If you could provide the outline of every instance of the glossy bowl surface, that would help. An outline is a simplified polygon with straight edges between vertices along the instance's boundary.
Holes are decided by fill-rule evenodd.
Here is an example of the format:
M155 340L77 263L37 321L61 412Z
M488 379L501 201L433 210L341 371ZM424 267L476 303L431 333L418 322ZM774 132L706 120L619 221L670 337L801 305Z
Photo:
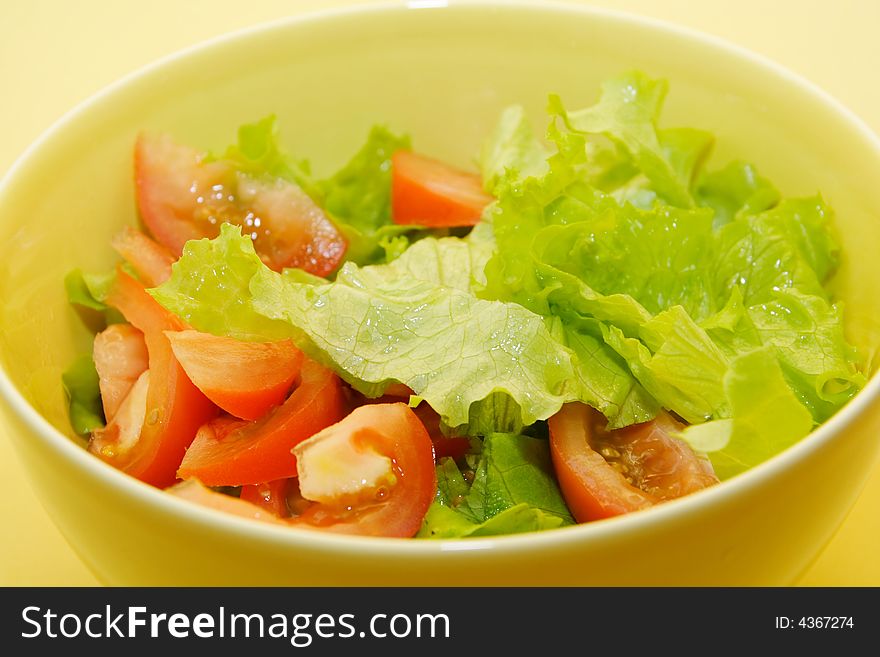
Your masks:
M69 431L59 373L75 355L87 349L91 335L65 303L62 278L74 266L98 272L114 261L107 240L123 223L135 223L131 152L135 134L142 129L167 130L183 141L211 149L230 142L238 125L275 112L286 144L322 173L346 159L376 121L410 133L418 150L463 165L469 162L503 106L519 101L539 121L549 92L560 93L571 107L592 102L602 79L634 67L671 82L663 123L707 128L718 136L713 165L738 157L750 160L788 196L821 192L834 209L845 259L833 287L845 304L849 335L874 372L880 326L880 257L880 141L852 114L811 85L763 59L721 42L660 23L600 11L538 3L508 6L489 4L414 9L399 5L334 11L291 19L226 37L164 60L121 81L67 115L22 156L0 186L0 393L16 447L48 512L72 546L103 582L114 584L251 585L778 584L791 582L821 550L856 498L878 453L880 382L875 378L842 412L795 447L728 483L646 512L599 523L538 534L474 540L436 542L346 538L267 526L196 507L135 481L92 457Z

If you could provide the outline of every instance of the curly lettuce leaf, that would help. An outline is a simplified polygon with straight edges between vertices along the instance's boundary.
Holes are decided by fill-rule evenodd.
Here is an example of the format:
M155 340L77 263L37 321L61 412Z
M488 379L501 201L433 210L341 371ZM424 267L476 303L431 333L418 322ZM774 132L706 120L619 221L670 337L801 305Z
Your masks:
M330 366L362 393L376 397L392 382L404 383L433 407L447 425L480 434L493 430L515 430L551 416L566 401L581 400L618 415L623 406L636 417L648 419L651 414L632 407L640 397L633 394L633 381L620 360L597 340L570 349L547 325L544 319L515 303L478 299L470 290L481 285L482 265L491 253L492 241L480 233L470 240L427 238L416 243L393 263L361 267L347 262L332 283L292 270L280 275L266 268L254 252L252 243L233 226L223 226L219 238L189 242L167 283L151 291L156 300L199 330L251 341L292 337L306 352Z
M755 167L749 163L738 161L733 161L721 169L702 176L696 186L694 194L699 205L711 208L714 212L715 227L719 227L739 217L760 213L777 205L781 199L779 192L770 181L760 176Z
M829 417L864 385L855 354L842 335L840 308L831 303L824 285L837 266L837 246L830 229L832 214L819 197L781 200L778 191L749 165L736 162L714 173L699 175L712 138L701 130L657 128L666 86L641 74L629 74L606 83L598 105L569 113L558 99L551 99L548 148L534 138L522 108L507 109L480 154L485 184L497 198L470 238L416 239L388 230L382 172L394 137L375 130L364 149L336 176L311 188L339 219L380 238L361 262L393 261L384 265L346 264L332 283L290 272L280 275L266 269L245 247L209 246L178 264L173 278L156 296L197 328L256 340L288 335L364 393L377 395L391 382L405 383L440 412L445 423L484 435L500 430L515 432L555 411L563 401L581 400L603 411L613 429L649 419L663 406L692 422L733 426L746 416L734 382L750 362L763 371L778 370L793 399L818 423ZM744 358L757 350L768 354L773 366ZM272 157L253 148L254 159Z
M857 354L855 349L847 343L844 331L841 306L829 304L824 298L803 294L794 289L779 291L771 300L748 309L749 320L761 344L773 347L786 379L799 399L812 412L816 422L824 422L864 386L867 377L856 368Z
M261 177L265 176L285 179L297 184L314 198L317 191L311 177L310 167L307 161L296 161L280 146L275 115L269 115L253 123L244 124L238 128L236 143L228 147L221 157L231 162L238 171L252 176Z
M491 194L507 174L522 178L542 175L546 172L549 153L546 147L535 138L523 106L515 105L505 109L489 138L483 144L480 161L484 189Z
M595 354L606 348L638 384L632 390L656 404L675 411L691 422L736 418L729 390L722 384L735 358L767 346L795 398L821 423L859 390L866 380L858 370L856 354L844 338L840 308L830 303L824 284L837 268L838 248L831 231L832 213L819 197L780 200L779 192L749 164L735 162L715 173L698 175L711 141L702 131L656 129L656 120L666 87L638 73L607 82L597 106L568 113L558 99L551 99L550 113L563 119L562 128L551 122L547 137L557 150L546 158L546 168L525 176L509 168L494 189L498 199L490 215L499 248L486 265L486 285L478 292L485 298L516 302L547 318L560 336L585 335ZM598 372L594 368L581 376L589 380ZM640 410L651 409L650 403L640 402Z
M694 203L690 190L695 171L711 149L713 138L707 133L696 130L658 131L656 123L669 86L665 81L651 79L639 72L633 72L604 81L600 99L595 106L568 112L558 97L551 95L550 112L561 117L569 129L579 133L605 135L626 149L641 173L650 181L655 192L670 203L680 207L692 207Z
M716 310L716 299L709 291L712 282L710 268L701 265L713 246L712 217L710 212L670 208L643 210L628 204L622 206L607 200L597 206L594 215L572 223L547 225L532 237L531 253L540 262L545 280L553 276L568 285L556 272L566 272L598 294L594 306L601 300L607 306L609 296L620 295L636 301L642 307L632 315L635 322L642 323L645 319L644 310L653 315L675 305L682 305L692 316L703 317ZM613 321L622 319L616 311L609 313L577 304L595 316ZM582 287L579 296L586 296Z
M255 276L267 269L256 254L251 240L242 236L240 228L229 224L222 224L219 238L187 241L181 259L172 265L172 277L160 286L148 291L159 303L179 316L191 326L199 330L217 335L224 335L247 341L267 341L289 337L291 330L288 324L268 318L255 309L251 286ZM298 280L323 280L295 270L289 270L299 272Z
M314 177L307 161L297 161L280 146L275 115L270 115L256 122L242 125L239 129L237 142L226 150L221 157L231 162L238 171L257 177L279 177L297 183L320 206L327 212L348 241L347 259L362 264L391 260L402 252L410 244L407 235L420 232L419 227L394 225L391 220L390 204L391 188L391 157L394 151L411 148L409 137L397 135L382 126L373 126L365 143L349 162L329 178L320 181Z
M650 320L640 329L640 338L627 338L617 327L611 326L606 329L605 341L626 360L634 376L661 406L675 412L690 423L703 422L711 418L729 417L730 409L721 381L729 366L726 357L706 333L689 316L681 306L673 306Z
M571 395L571 353L551 337L542 319L516 304L479 300L468 292L415 278L411 272L426 262L419 254L440 253L428 239L418 243L414 257L402 257L388 265L360 268L348 262L332 283L272 272L255 255L252 243L233 227L224 225L218 239L189 242L180 261L174 265L171 280L150 292L163 305L199 330L246 339L274 339L293 336L309 353L334 367L348 382L367 394L377 395L391 382L405 383L430 404L450 427L468 424L470 405L496 392L506 392L520 405L523 426L553 414ZM459 277L463 269L459 262L448 273ZM448 270L438 262L433 272Z
M837 265L836 246L827 232L825 226L827 211L819 199L785 200L776 208L754 216L746 216L726 224L716 233L715 258L703 265L705 269L712 267L716 299L726 299L734 286L741 288L744 303L750 306L766 302L779 290L795 289L801 293L821 297L828 297L821 283Z
M570 353L551 338L541 318L516 304L480 300L469 293L405 276L391 280L369 268L360 269L349 263L342 268L335 282L322 285L305 285L266 275L255 280L253 303L258 313L273 320L285 322L301 330L313 346L310 351L335 368L353 387L371 396L393 382L406 384L436 410L448 426L457 427L468 423L471 405L497 391L507 394L519 404L523 426L552 415L571 394L569 388L572 374Z
M365 143L349 162L328 179L315 183L321 205L328 212L345 235L349 243L347 259L360 264L367 264L384 260L392 260L404 250L409 242L406 235L419 229L408 226L398 226L391 223L391 157L396 150L409 150L411 146L409 137L396 135L383 126L374 126L370 132Z
M601 412L609 420L607 429L614 429L651 420L661 410L658 402L632 374L625 360L615 353L604 341L601 330L602 324L596 321L582 320L576 326L557 323L557 338L572 350L575 356L573 363L576 378L581 386L580 398Z

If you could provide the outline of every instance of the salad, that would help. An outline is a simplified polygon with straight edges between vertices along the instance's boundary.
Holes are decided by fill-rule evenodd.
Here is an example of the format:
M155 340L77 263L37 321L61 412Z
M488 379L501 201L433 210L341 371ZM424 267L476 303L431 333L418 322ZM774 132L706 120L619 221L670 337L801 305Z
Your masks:
M657 127L667 84L634 71L604 82L597 104L573 111L551 95L546 138L538 140L522 107L506 108L478 155L479 173L467 172L413 151L409 138L377 125L351 160L329 178L320 177L280 147L273 117L240 127L236 144L212 155L179 143L167 135L141 134L135 146L135 186L142 228L124 227L110 242L122 261L109 273L70 272L65 281L69 297L88 321L100 321L92 352L77 359L63 377L73 427L96 456L138 479L198 503L259 520L320 531L393 537L460 538L544 530L634 512L706 488L764 461L798 441L840 409L865 383L857 353L845 340L841 309L825 287L839 262L830 209L819 196L787 199L746 161L705 168L714 137L699 129Z

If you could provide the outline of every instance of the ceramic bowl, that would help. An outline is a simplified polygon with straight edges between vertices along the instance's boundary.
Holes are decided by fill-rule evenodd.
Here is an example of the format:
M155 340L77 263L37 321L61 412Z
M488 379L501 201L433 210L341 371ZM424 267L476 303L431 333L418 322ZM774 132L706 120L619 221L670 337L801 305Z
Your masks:
M542 533L460 541L418 541L349 538L268 526L192 505L132 479L90 455L69 428L59 376L73 356L88 349L91 335L65 301L62 279L72 267L99 272L114 260L107 240L121 225L135 223L131 152L136 133L143 129L167 130L185 142L208 148L229 144L238 125L275 112L286 143L322 173L347 158L376 121L410 133L418 150L461 165L469 163L502 107L516 101L540 118L549 92L560 93L571 107L592 103L602 79L635 67L671 82L663 123L704 128L717 134L714 164L736 157L750 160L787 195L822 193L834 209L845 260L832 286L846 306L849 338L863 351L873 372L880 319L880 257L880 142L853 115L809 83L746 51L665 24L583 8L535 4L425 7L428 3L336 11L286 20L225 37L164 60L117 83L67 115L23 155L0 186L0 390L12 440L46 509L75 550L103 583L133 585L291 585L776 584L792 582L821 550L854 502L875 460L880 432L879 381L875 378L848 406L802 442L753 470L704 492L626 517Z

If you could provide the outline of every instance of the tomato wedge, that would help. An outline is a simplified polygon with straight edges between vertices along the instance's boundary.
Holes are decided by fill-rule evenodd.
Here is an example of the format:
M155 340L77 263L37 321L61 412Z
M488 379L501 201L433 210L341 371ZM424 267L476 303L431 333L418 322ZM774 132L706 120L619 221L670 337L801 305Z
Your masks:
M109 422L116 414L120 406L140 375L148 369L148 353L143 333L129 324L112 324L94 337L93 358L99 378L99 386L105 416Z
M166 332L175 356L191 380L207 397L221 408L236 417L248 420L258 420L272 407L284 401L293 383L299 375L304 355L288 340L264 343L243 341L228 337L213 335L192 330L176 332Z
M168 249L148 237L142 232L130 227L126 227L112 238L111 245L134 269L146 287L155 287L163 283L171 277L171 265L177 260Z
M108 305L117 308L132 325L143 333L148 354L149 378L143 427L136 441L130 445L120 441L118 426L112 423L103 430L94 433L90 441L89 449L107 462L135 477L158 487L164 487L174 482L176 471L188 446L201 426L216 414L216 408L190 381L174 356L164 331L186 328L181 320L160 306L146 291L143 285L119 268L107 298Z
M425 428L434 446L435 457L437 461L445 457L450 457L458 461L462 459L471 449L471 442L469 438L462 436L444 434L441 428L441 416L424 401L412 409ZM403 401L407 403L414 392L405 385L397 383L389 386L381 397L375 398L366 398L359 395L355 395L353 408L361 405L370 404L392 403Z
M407 151L396 151L392 157L392 219L398 224L440 227L473 226L480 221L483 210L494 199L483 191L481 179L479 175L464 172L438 161Z
M209 486L259 484L296 475L296 460L291 451L295 445L341 419L344 413L345 402L340 380L335 374L311 360L305 359L302 366L299 384L284 403L276 407L258 421L249 423L231 418L222 418L201 428L185 455L178 471L178 476L183 479L194 478Z
M253 239L256 251L267 265L278 271L286 267L298 267L320 276L327 276L340 264L347 248L347 241L327 216L297 184L283 179L259 180L236 171L224 160L208 162L204 155L194 149L177 144L168 135L154 136L141 134L135 146L135 171L137 204L144 223L154 237L179 257L187 240L213 237L219 233L219 224L226 222L238 225Z
M417 532L436 492L436 480L433 446L426 430L414 412L404 403L362 405L339 422L294 447L297 460L300 495L315 502L291 521L295 525L339 533L391 537L411 537Z
M203 506L246 518L276 524L283 523L272 512L250 502L246 500L240 499L218 492L214 491L195 480L189 480L177 484L167 489L168 492L178 497Z
M613 431L603 430L604 419L599 413L582 403L568 403L549 420L551 453L555 470L566 502L578 522L586 522L644 509L662 501L685 495L718 482L709 461L693 452L688 445L672 435L685 427L664 413L652 421Z
M93 440L99 441L106 437L111 437L113 444L113 449L116 453L129 451L139 440L145 421L149 388L149 370L144 370L137 379L120 404L109 423L105 428L97 430L93 433Z
M271 513L275 516L281 518L289 517L291 513L288 505L288 491L295 479L287 478L259 484L245 485L241 487L240 499L255 505Z

